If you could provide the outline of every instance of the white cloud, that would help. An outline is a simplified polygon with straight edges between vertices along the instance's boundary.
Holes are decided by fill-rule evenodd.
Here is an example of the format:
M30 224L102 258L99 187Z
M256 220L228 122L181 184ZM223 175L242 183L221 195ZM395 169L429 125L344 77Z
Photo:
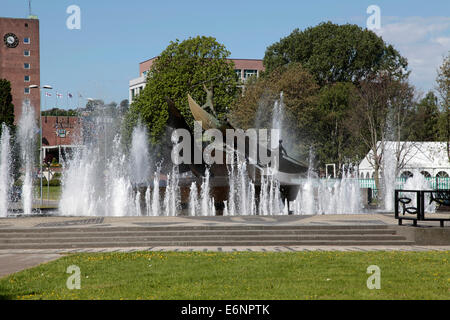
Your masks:
M433 41L441 45L442 46L446 47L450 47L450 37L440 37L433 39Z
M428 18L420 17L409 17L405 18L391 17L382 17L382 25L381 29L376 31L386 42L393 45L402 55L408 59L409 67L411 71L411 81L421 90L428 90L433 89L435 85L436 71L442 62L444 56L448 54L450 50L450 17L432 17ZM387 21L384 25L383 21Z

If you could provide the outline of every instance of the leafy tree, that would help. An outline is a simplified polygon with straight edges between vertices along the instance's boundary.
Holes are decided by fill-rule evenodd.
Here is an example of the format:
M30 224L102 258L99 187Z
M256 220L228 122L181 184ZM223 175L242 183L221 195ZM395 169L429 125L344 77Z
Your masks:
M230 120L234 126L245 129L252 128L271 128L275 100L276 101L280 99L280 93L283 92L283 101L285 106L282 132L284 133L283 137L283 142L289 155L297 157L305 157L308 152L311 138L314 134L311 130L311 123L315 123L314 115L314 111L317 104L317 96L319 88L313 76L298 63L294 63L286 67L280 67L264 77L256 79L247 84L244 94L236 100L232 106Z
M127 99L123 100L122 100L119 105L119 112L123 115L127 113L129 109L129 100Z
M103 100L99 99L89 99L87 102L85 107L86 111L90 111L91 112L102 108L105 106L105 102Z
M13 176L14 181L18 180L20 176L20 170L21 166L20 155L19 143L17 141L17 137L14 122L14 106L12 102L11 85L9 81L5 79L0 79L0 135L2 128L1 124L4 123L10 128L11 138L11 157L12 161L11 168Z
M189 110L187 99L188 92L201 105L205 104L207 95L203 85L214 91L214 108L219 118L225 118L228 106L232 103L238 91L237 84L237 77L235 73L233 64L226 60L230 53L224 46L216 41L213 37L198 36L181 42L177 40L170 43L168 47L163 51L150 70L145 88L131 106L127 118L126 125L129 129L139 118L148 126L152 142L158 144L165 131L168 118L168 107L166 98L170 98L175 104L187 121L189 125L193 126L193 118Z
M352 24L338 25L328 22L302 30L296 29L288 36L267 48L264 60L264 64L268 72L293 62L299 62L314 75L321 86L336 82L352 82L356 83L366 78L371 74L375 74L380 71L386 71L398 78L402 78L408 75L407 68L407 61L392 45L388 45L373 32Z
M41 114L43 116L77 116L77 110L70 109L68 110L56 108L51 108L53 109L42 111Z
M441 137L444 137L447 142L447 149L449 161L450 161L450 53L444 60L438 71L437 83L438 85L438 91L440 94L442 110L442 117L440 123L440 133Z
M0 127L2 123L4 123L11 128L13 127L14 123L14 106L12 102L11 85L9 81L5 79L0 79ZM0 130L1 133L1 127Z
M339 169L347 162L357 163L365 153L365 149L361 148L357 141L352 134L347 125L348 119L354 110L351 102L352 96L356 95L356 87L351 83L345 83L339 82L339 83L328 85L321 88L319 95L319 101L317 107L313 112L315 120L310 124L313 128L314 145L314 149L319 160L320 165L324 166L327 163L336 163Z
M415 141L439 141L439 122L441 114L439 110L438 99L434 93L431 90L417 105L408 120L408 140Z

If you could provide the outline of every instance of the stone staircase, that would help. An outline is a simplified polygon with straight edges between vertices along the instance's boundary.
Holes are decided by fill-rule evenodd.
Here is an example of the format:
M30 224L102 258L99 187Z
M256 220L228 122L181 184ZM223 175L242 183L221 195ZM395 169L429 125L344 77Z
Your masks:
M224 247L257 246L355 246L374 245L378 246L413 245L414 241L409 241L403 236L398 234L394 226L384 225L319 226L315 225L293 226L268 226L247 225L243 226L191 226L107 227L64 227L19 229L5 228L0 229L0 249L59 249L140 247L144 248L157 247L206 247L213 246Z

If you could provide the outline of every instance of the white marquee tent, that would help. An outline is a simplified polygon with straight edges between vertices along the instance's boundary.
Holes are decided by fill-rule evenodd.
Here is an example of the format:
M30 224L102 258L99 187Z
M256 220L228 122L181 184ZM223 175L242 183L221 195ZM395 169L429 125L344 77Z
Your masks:
M409 141L403 142L385 141L385 149L395 154L399 149L400 159L399 171L400 175L408 175L413 172L418 171L428 177L450 177L450 164L447 151L447 142L413 142ZM360 178L372 178L374 174L374 170L372 162L373 154L372 149L361 162L359 166L359 170ZM381 150L381 142L378 142L378 150Z

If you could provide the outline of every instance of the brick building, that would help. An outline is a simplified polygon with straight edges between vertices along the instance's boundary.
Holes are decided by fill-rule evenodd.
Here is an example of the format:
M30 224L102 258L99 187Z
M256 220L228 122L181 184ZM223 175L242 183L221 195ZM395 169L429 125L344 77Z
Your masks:
M40 93L38 89L30 89L29 85L36 85L40 86L40 57L39 20L35 18L26 19L12 18L0 18L0 78L6 79L11 82L12 93L15 117L16 124L20 117L22 109L22 102L28 100L35 109L36 118L39 116L40 106Z
M228 59L229 61L233 61L235 66L235 71L237 74L240 81L245 82L249 77L254 76L259 76L261 72L265 70L263 65L263 61L259 59ZM129 98L130 104L134 100L136 96L140 94L143 89L145 88L146 84L147 75L151 67L158 57L154 57L139 64L139 77L134 79L129 82Z
M82 143L82 125L83 125L81 117L55 116L42 116L42 136L43 156L44 162L51 162L54 157L60 162L62 156L69 150L79 147L79 144Z

